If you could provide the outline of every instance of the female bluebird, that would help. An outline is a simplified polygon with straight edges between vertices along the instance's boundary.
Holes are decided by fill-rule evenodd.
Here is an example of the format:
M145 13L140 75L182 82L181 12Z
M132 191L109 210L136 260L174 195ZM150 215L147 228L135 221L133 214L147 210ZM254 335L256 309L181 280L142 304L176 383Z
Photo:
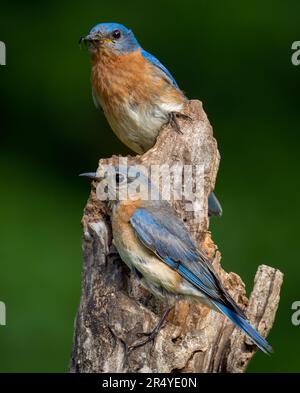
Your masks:
M81 37L80 42L85 42L90 50L92 61L92 73L91 77L93 98L96 106L101 106L112 129L121 141L135 152L141 154L148 150L154 145L162 125L170 122L176 131L180 132L177 116L188 117L181 113L186 99L175 80L169 72L154 56L142 49L131 30L120 24L114 23L100 23L95 26L86 37ZM222 215L222 207L213 192L209 197L208 203L210 216L214 215L218 216Z
M226 316L240 329L265 353L272 352L272 348L248 322L243 312L223 286L206 255L198 248L184 224L167 201L161 199L152 201L146 196L156 194L157 190L148 177L135 167L124 167L120 166L107 171L104 177L99 179L99 185L107 190L108 196L112 205L112 226L114 243L122 259L136 275L144 286L155 296L164 301L168 306L160 321L146 340L130 348L132 349L141 346L155 337L170 309L177 300L183 299L192 302L200 302L214 310L222 313ZM84 175L97 179L93 174L89 173ZM143 192L147 190L147 195Z

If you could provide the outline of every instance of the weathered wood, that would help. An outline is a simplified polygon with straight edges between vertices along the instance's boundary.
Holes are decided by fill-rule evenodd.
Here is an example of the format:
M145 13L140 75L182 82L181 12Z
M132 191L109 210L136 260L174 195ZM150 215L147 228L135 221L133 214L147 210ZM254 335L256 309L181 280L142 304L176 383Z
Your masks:
M81 300L75 324L74 341L70 368L70 372L243 372L257 349L245 335L236 329L226 318L204 306L179 302L168 318L168 322L161 330L153 346L149 344L133 351L125 362L125 348L137 341L137 333L149 331L157 323L163 305L139 285L126 266L119 258L112 244L112 235L110 223L110 212L107 204L96 199L95 182L83 216L83 255L84 259ZM241 307L245 309L249 319L265 338L272 327L275 318L283 276L281 272L273 268L263 265L258 268L250 301L246 296L245 286L238 274L225 272L220 265L221 255L211 239L211 235L208 230L207 205L207 197L214 188L220 157L210 124L200 102L192 100L184 110L192 120L181 120L182 135L167 127L162 130L155 146L142 156L128 157L128 163L145 165L162 164L183 164L202 165L204 169L204 194L197 195L195 202L199 208L198 212L186 210L185 201L174 201L173 205L193 235L199 245L209 256L224 285ZM119 158L115 156L109 159L101 160L99 165L117 163Z

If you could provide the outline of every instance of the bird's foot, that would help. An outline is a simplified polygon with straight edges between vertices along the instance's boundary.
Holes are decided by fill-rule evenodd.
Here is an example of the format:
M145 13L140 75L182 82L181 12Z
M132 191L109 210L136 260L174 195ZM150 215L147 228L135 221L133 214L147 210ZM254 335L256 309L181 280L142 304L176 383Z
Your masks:
M180 112L172 112L174 113L176 117L181 118L187 120L192 120L192 117L184 113Z
M153 352L153 350L155 346L155 339L160 329L161 328L157 329L156 327L150 332L143 332L137 333L137 337L141 338L142 337L146 337L145 339L132 345L127 348L127 354L129 354L136 349L142 347L147 344L151 342L152 343L150 351L151 351L151 355Z
M192 120L192 118L190 116L180 112L171 112L169 116L169 123L176 132L180 134L183 134L181 130L180 126L177 119L180 118L182 118L186 120Z
M126 355L126 359L128 359L129 354L134 350L143 346L150 342L152 342L151 352L152 354L155 344L155 339L160 330L164 325L165 320L171 308L167 308L163 313L160 320L159 321L152 331L148 332L144 332L138 333L137 334L138 337L142 337L146 336L147 338L133 345L127 347L125 357Z
M151 349L150 347L150 352L151 356L153 355L153 351L155 346L155 339L159 331L155 329L151 332L147 333L140 332L142 333L137 333L137 336L141 337L143 336L147 336L147 338L135 344L129 346L125 345L124 363L123 367L125 368L129 361L129 357L132 352L137 349L144 346L145 345L150 342L152 342Z

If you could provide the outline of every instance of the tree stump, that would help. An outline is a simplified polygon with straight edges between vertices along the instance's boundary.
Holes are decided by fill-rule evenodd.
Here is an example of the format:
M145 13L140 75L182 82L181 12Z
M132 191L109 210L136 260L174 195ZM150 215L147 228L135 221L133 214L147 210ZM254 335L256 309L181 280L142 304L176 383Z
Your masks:
M162 311L162 304L144 289L121 260L114 249L110 220L110 211L107 203L97 200L95 187L96 183L92 181L92 190L84 212L83 221L83 257L84 257L81 300L75 323L74 340L70 368L70 372L168 372L244 372L251 359L258 348L224 316L201 305L190 304L183 301L177 303L173 311L169 314L167 323L161 330L156 339L153 348L151 343L135 350L125 359L125 348L137 341L137 333L150 331L157 322ZM246 296L245 286L238 274L225 272L220 265L221 255L211 238L208 228L209 222L207 215L207 197L214 188L220 158L212 128L202 107L202 103L193 99L186 105L185 112L192 120L181 119L180 123L182 134L175 133L169 125L163 128L154 147L142 156L127 157L128 164L141 165L166 164L201 165L204 169L204 193L196 197L196 202L200 207L197 212L185 208L184 201L173 201L173 205L179 215L183 220L201 249L207 253L225 287L240 306L244 309L249 320L265 338L273 325L278 305L283 275L279 270L263 265L259 266L255 277L253 290L249 300ZM119 157L100 160L99 165L118 163Z

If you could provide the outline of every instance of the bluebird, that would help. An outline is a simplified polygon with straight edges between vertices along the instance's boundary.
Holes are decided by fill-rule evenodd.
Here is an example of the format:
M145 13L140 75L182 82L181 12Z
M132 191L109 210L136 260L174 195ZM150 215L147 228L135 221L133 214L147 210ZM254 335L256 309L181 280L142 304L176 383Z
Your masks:
M100 178L91 173L83 174L97 180L101 186L107 190L109 200L112 206L112 227L114 244L121 258L136 276L147 290L166 304L166 308L159 322L146 339L131 347L133 349L141 346L154 339L170 310L178 300L184 300L201 303L229 318L234 325L245 333L263 352L268 353L272 352L272 348L247 320L243 311L225 289L206 254L198 248L187 228L167 200L153 200L143 197L133 190L148 189L148 195L153 195L157 191L156 186L152 184L148 176L135 167L131 166L127 167L117 166ZM139 181L135 185L127 192L131 183Z
M136 153L141 154L148 150L154 145L161 128L165 124L170 123L177 132L181 132L177 117L189 117L181 112L187 99L175 80L165 66L161 64L159 60L141 47L131 30L118 23L101 23L94 26L88 35L81 38L79 42L86 42L91 55L92 67L91 78L93 99L97 108L101 106L112 129L121 141ZM222 215L222 207L213 192L209 197L208 204L208 212L210 216L214 215L218 216Z
M142 49L132 31L120 24L114 23L101 23L92 28L90 34L80 40L87 43L91 54L92 64L92 91L96 105L101 106L111 127L122 142L138 154L142 154L153 146L162 125L172 121L175 125L175 129L179 132L179 126L176 120L176 116L181 114L186 98L169 72L154 56Z

